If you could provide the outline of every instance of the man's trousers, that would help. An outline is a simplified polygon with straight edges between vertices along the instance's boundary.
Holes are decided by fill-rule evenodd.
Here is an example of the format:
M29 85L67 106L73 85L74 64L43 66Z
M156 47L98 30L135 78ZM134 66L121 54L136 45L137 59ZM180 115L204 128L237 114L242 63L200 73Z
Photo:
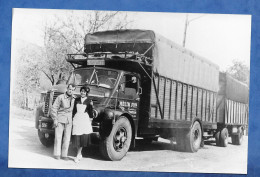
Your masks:
M68 153L69 146L71 137L72 123L68 124L62 123L58 123L58 125L55 129L55 133L54 150L54 156L56 156L67 157ZM63 140L62 138L63 136Z

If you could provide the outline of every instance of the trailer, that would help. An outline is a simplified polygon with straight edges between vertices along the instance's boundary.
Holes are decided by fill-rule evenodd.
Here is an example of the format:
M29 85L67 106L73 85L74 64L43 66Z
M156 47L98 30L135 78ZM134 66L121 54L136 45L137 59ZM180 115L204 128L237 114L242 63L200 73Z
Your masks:
M249 109L248 105L249 101L249 89L247 85L233 78L227 73L220 73L219 82L219 88L217 105L218 109L217 113L218 121L218 130L216 134L216 144L220 146L226 147L228 144L227 138L230 134L232 140L232 144L241 145L243 138L244 133L248 124L248 117ZM225 141L221 141L221 139L224 140ZM223 138L219 138L222 136Z
M95 117L92 122L93 129L98 140L101 154L108 160L119 160L124 157L131 146L135 147L135 139L140 137L147 142L155 141L159 137L176 140L178 151L197 152L202 145L204 141L215 136L217 145L224 146L229 134L235 144L240 144L240 138L248 119L248 101L241 102L236 98L249 97L243 86L243 91L230 94L231 77L226 77L225 82L222 82L223 78L218 66L208 60L149 30L115 30L86 34L83 54L68 54L67 61L75 68L66 84L72 83L77 85L76 96L80 86L87 85L90 89L89 98L93 100L95 109ZM66 85L58 85L48 92L44 108L38 108L44 112L36 117L36 125L41 141L53 133L50 127L52 122L49 116L49 111L56 97L65 91Z

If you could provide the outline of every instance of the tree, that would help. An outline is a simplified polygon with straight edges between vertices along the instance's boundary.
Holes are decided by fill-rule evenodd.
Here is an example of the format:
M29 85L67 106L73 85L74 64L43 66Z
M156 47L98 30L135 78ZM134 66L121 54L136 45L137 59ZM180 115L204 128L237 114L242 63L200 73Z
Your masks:
M24 108L28 108L29 100L29 94L32 98L33 96L34 95L28 93L31 93L39 88L40 84L39 79L40 81L39 67L41 64L42 60L42 52L41 48L35 45L27 43L23 41L16 41L16 44L17 48L15 48L13 62L15 62L15 67L14 71L11 72L16 76L14 79L13 96L14 100L11 100L17 105Z
M69 11L64 15L56 15L53 21L48 20L45 26L44 38L45 56L45 63L41 69L53 85L57 83L58 79L59 81L63 75L67 75L72 68L65 60L66 54L71 53L83 53L84 45L84 38L87 33L92 33L98 31L104 30L119 29L124 29L128 27L133 22L129 20L126 12L87 11ZM63 71L60 70L63 69Z
M226 72L230 74L231 76L240 81L248 85L249 85L249 78L250 72L249 68L244 62L236 60L231 61L233 62L232 66L229 67Z

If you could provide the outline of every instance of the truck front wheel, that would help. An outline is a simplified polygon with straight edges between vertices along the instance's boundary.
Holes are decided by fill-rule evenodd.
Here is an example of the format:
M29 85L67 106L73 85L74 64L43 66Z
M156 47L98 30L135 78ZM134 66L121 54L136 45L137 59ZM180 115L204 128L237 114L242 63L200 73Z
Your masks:
M132 137L132 130L131 125L129 121L126 117L122 116L115 122L115 123L108 137L106 137L100 141L100 149L101 153L105 158L109 160L116 161L120 160L125 156L129 149L131 143Z
M39 130L38 131L38 136L40 141L44 146L49 147L53 145L54 143L54 135L52 134L44 133Z

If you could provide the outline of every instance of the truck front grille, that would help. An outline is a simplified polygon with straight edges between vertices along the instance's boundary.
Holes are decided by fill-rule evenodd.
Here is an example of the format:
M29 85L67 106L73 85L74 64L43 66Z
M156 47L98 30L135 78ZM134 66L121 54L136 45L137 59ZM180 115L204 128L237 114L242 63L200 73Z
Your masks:
M46 97L45 104L44 115L47 116L49 115L50 104L51 102L51 106L52 105L57 97L58 96L63 93L57 92L53 92L53 93L50 91L48 91ZM53 98L52 96L51 94L53 94Z

